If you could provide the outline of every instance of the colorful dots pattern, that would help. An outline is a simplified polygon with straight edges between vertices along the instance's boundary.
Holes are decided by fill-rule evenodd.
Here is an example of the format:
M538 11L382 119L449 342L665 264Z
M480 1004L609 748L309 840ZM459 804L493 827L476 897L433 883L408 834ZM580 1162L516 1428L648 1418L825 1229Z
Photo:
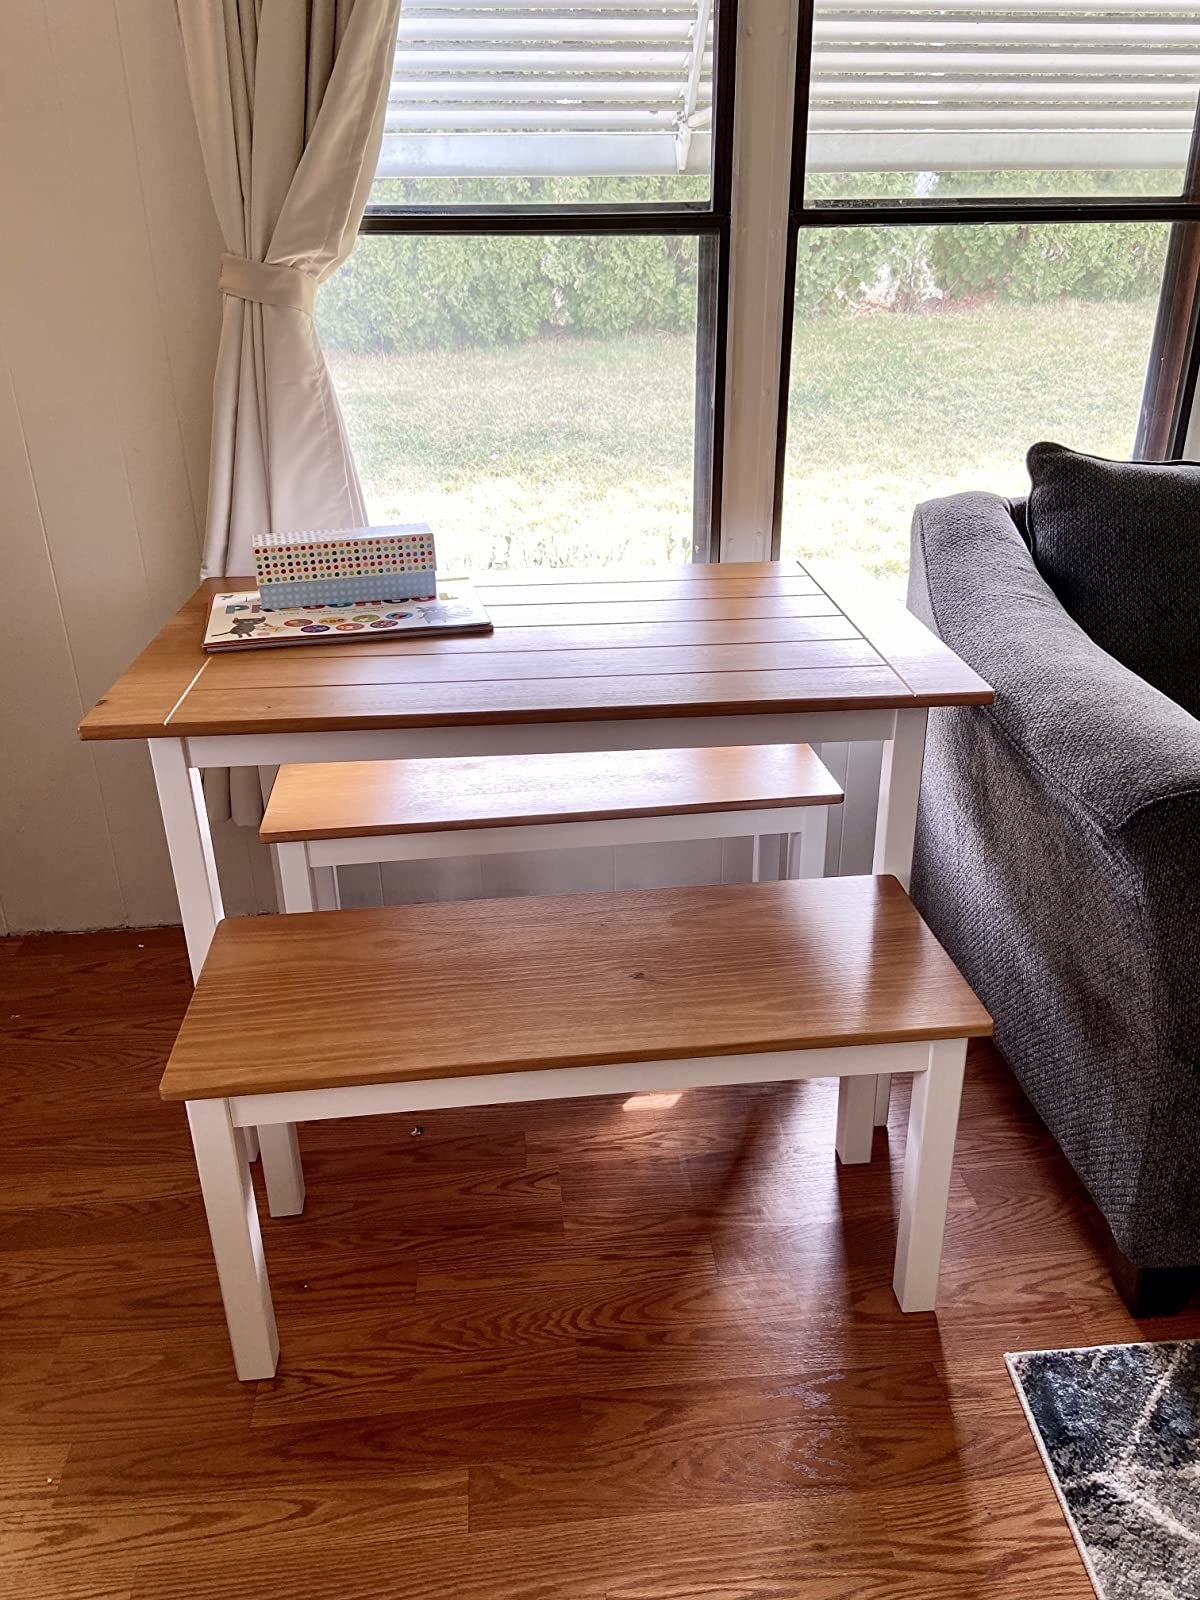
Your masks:
M436 589L436 554L433 534L425 524L354 530L305 531L255 536L253 542L258 586L262 607L271 610L328 605L384 605L394 601L431 597Z

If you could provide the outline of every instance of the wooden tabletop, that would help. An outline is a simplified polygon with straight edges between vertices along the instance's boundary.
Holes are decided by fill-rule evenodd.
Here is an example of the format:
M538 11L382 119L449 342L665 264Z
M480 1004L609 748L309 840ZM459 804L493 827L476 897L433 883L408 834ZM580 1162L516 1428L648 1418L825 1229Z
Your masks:
M189 1099L620 1062L989 1035L992 1021L895 879L879 876L425 905L222 921L161 1083L164 1099Z
M254 586L249 579L210 580L201 586L81 723L84 739L155 738L459 725L984 704L993 699L991 688L899 604L877 603L791 563L738 563L649 569L620 575L564 571L489 575L475 585L495 624L493 634L301 646L206 656L200 646L212 593Z

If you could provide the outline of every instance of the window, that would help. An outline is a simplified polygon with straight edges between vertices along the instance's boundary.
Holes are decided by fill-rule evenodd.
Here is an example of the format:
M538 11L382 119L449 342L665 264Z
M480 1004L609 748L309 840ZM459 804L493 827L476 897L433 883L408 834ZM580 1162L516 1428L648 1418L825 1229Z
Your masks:
M361 238L350 259L320 292L318 324L374 521L425 519L435 528L442 564L475 568L660 563L709 558L718 536L730 201L734 0L679 0L521 3L474 0L404 0L381 155Z
M1195 328L1200 276L1200 16L1193 0L987 0L654 0L403 0L382 150L359 245L318 297L318 323L374 519L430 521L446 565L469 567L648 565L686 560L835 557L903 592L912 509L922 498L969 488L1022 494L1026 448L1041 436L1104 455L1180 455L1200 351Z
M1194 347L1200 148L1195 131L1200 64L1200 16L1172 0L1099 9L1082 0L1000 0L986 8L912 0L817 0L801 48L790 235L790 368L784 389L776 504L777 539L783 556L832 556L903 590L912 508L923 498L975 487L1015 496L1025 492L1024 453L1040 437L1106 456L1162 456L1180 451Z

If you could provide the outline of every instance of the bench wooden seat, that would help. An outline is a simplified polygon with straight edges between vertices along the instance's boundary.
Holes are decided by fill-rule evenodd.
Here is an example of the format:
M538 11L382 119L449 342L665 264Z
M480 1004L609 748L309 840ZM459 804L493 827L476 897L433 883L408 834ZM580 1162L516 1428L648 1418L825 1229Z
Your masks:
M894 878L876 877L700 887L541 899L468 902L222 922L161 1082L164 1099L186 1101L239 1377L262 1378L275 1371L277 1344L249 1171L236 1129L282 1130L296 1167L297 1211L304 1198L293 1124L304 1120L562 1097L828 1076L841 1078L836 1147L844 1162L870 1159L876 1073L917 1073L906 1154L895 1283L904 1310L930 1309L934 1302L966 1039L991 1033L991 1021Z
M823 869L826 809L844 799L842 789L808 745L608 751L285 765L277 772L259 833L277 850L286 910L335 909L336 895L331 869L341 865L568 847L707 838L801 834L801 858L793 863L795 876L820 876Z

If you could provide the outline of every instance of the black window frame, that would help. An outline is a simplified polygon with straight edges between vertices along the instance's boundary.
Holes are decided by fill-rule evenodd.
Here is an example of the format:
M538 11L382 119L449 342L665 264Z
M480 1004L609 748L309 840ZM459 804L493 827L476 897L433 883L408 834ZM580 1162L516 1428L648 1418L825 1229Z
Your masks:
M816 0L801 0L796 64L789 211L788 216L772 533L772 559L780 559L799 237L801 230L829 228L1069 222L1159 221L1171 224L1162 288L1147 365L1147 375L1134 450L1139 459L1151 445L1150 459L1181 460L1200 373L1200 97L1180 196L1113 198L1106 197L990 199L832 200L813 205L806 200L808 129Z
M360 235L451 235L474 236L552 235L695 236L699 242L693 510L693 563L715 562L720 559L732 214L736 51L739 0L721 0L714 5L712 171L709 200L660 203L538 205L368 206L359 230Z

